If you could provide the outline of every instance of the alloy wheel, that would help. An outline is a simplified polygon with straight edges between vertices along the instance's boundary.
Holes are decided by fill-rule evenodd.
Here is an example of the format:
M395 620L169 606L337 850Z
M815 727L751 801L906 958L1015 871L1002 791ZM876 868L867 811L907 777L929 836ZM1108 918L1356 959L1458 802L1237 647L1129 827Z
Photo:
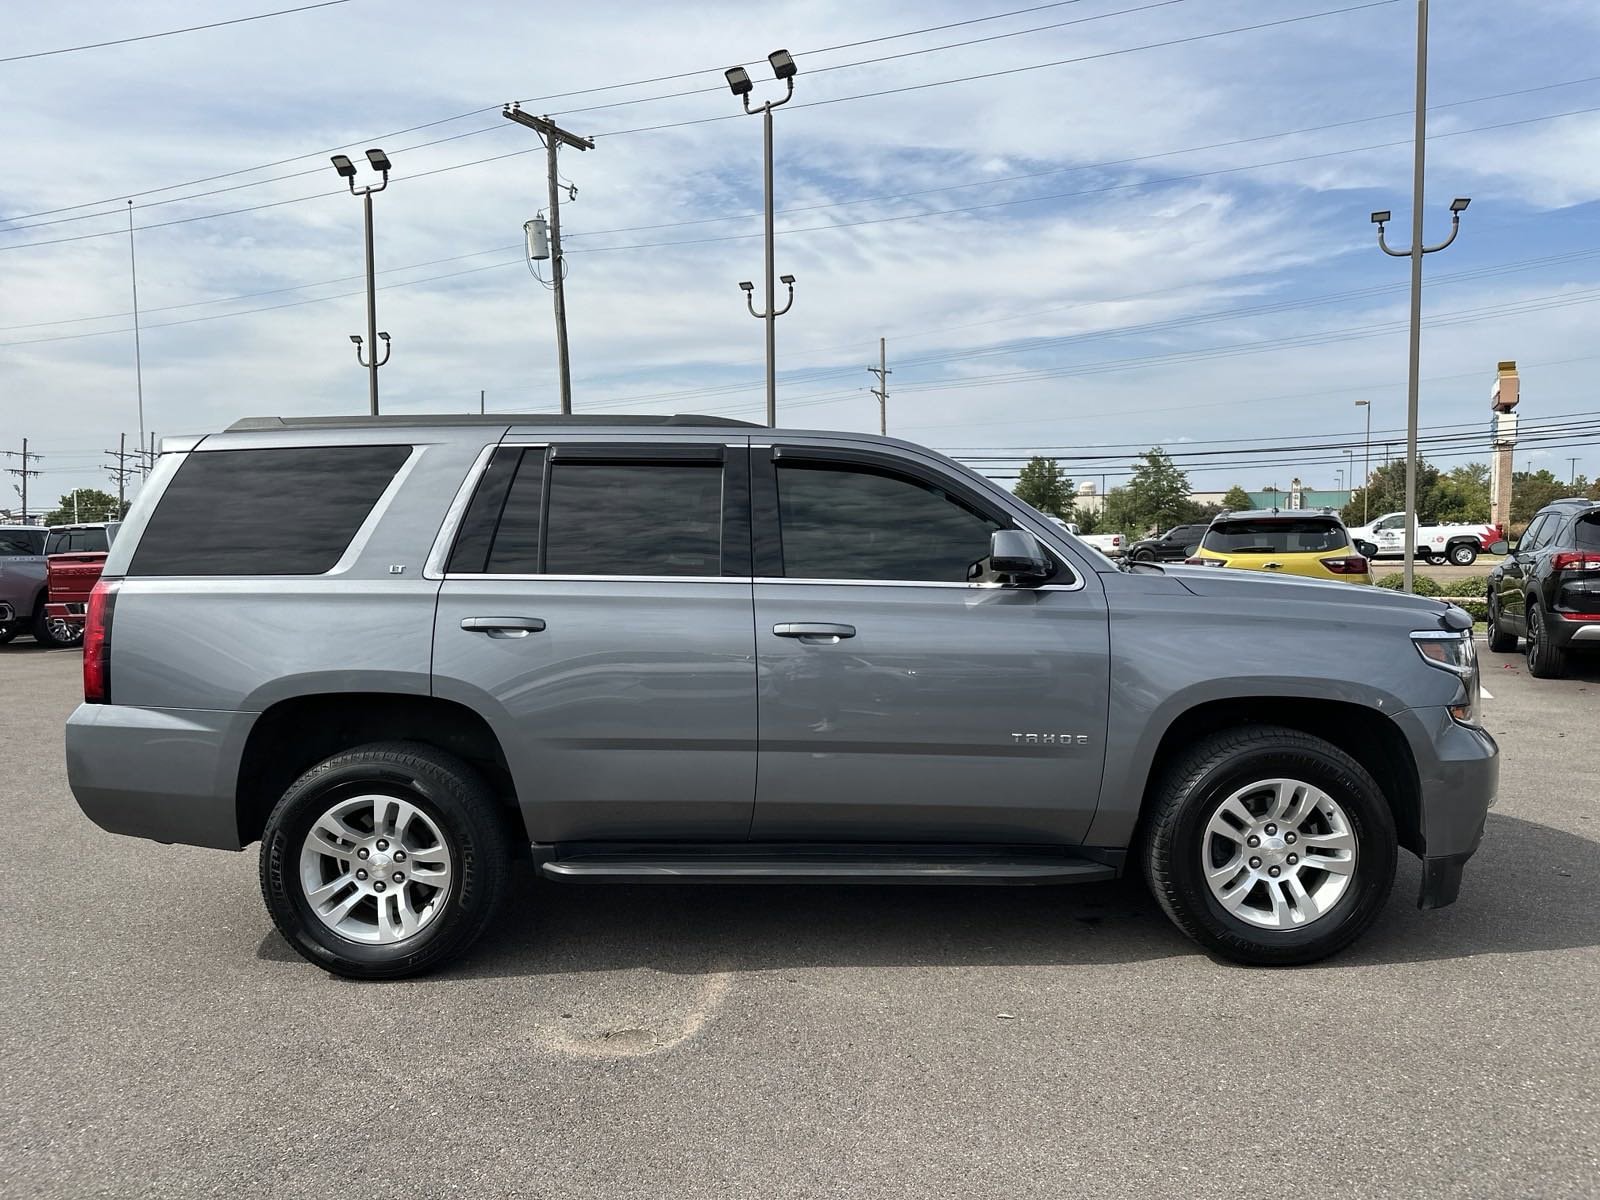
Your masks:
M1202 872L1214 898L1232 916L1258 928L1277 930L1299 929L1326 916L1347 892L1356 867L1357 839L1347 812L1329 794L1306 781L1276 777L1248 784L1225 798L1209 819L1201 843Z
M300 882L304 899L319 922L340 936L359 943L390 945L416 936L443 910L450 893L454 871L452 851L438 824L415 804L394 795L363 793L338 800L324 811L305 836L300 855Z

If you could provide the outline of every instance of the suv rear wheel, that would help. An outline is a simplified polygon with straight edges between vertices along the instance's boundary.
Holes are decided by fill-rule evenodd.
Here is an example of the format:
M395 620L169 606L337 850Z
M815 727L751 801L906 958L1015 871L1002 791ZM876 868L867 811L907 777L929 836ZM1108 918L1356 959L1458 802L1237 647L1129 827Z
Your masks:
M380 743L338 753L301 776L285 793L266 822L259 859L263 898L277 928L298 953L330 972L356 978L399 978L437 968L466 950L486 928L503 895L513 848L503 812L480 777L465 762L432 747L411 743Z
M1206 737L1184 752L1166 771L1153 795L1145 867L1150 888L1167 915L1190 937L1213 952L1243 963L1287 965L1311 962L1338 952L1357 938L1384 906L1394 878L1397 841L1392 812L1376 782L1354 759L1326 741L1295 730L1266 726L1248 726Z
M1537 678L1560 678L1566 674L1566 652L1554 645L1547 618L1543 612L1536 595L1530 594L1526 600L1527 623L1527 668L1530 675Z

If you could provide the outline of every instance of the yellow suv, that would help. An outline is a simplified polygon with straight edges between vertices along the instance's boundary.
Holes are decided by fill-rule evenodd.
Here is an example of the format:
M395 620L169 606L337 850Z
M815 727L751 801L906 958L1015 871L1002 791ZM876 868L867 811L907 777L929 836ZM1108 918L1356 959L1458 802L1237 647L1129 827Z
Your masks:
M1356 552L1349 534L1336 514L1321 512L1266 510L1221 514L1212 521L1189 564L1255 570L1366 585L1372 583L1368 560Z

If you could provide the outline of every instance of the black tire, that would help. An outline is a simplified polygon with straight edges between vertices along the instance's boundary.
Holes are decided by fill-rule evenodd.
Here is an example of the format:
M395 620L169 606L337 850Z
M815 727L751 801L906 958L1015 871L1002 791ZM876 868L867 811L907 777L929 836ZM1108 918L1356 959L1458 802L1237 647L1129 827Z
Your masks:
M1447 557L1450 563L1459 566L1471 566L1478 558L1478 547L1469 542L1461 542L1450 546L1447 552Z
M1537 678L1551 679L1564 677L1567 669L1566 652L1552 643L1548 620L1543 612L1536 595L1530 594L1526 601L1527 623L1527 668L1530 675Z
M1151 563L1156 561L1156 556L1153 550L1147 549L1141 549L1134 552L1131 556L1132 560L1138 562Z
M1501 626L1497 600L1493 589L1491 589L1486 600L1487 622L1487 643L1490 650L1497 653L1515 653L1518 648L1518 635L1505 631Z
M66 636L58 636L46 614L44 602L40 600L33 618L31 632L36 642L42 646L55 649L68 648L81 645L83 638L83 626L64 626L67 631Z
M1359 763L1330 743L1305 733L1281 727L1247 725L1205 737L1180 754L1161 774L1150 800L1148 834L1144 850L1147 882L1158 903L1179 929L1208 950L1238 962L1257 965L1296 965L1321 960L1347 947L1375 919L1387 900L1395 873L1397 838L1392 811L1377 783ZM1355 837L1356 867L1344 893L1327 911L1298 929L1272 930L1257 927L1229 913L1213 895L1203 876L1202 861L1206 823L1231 794L1255 781L1284 777L1314 784L1342 807Z
M331 973L359 979L392 979L416 975L439 967L466 951L488 926L503 897L515 847L507 814L478 774L457 757L420 743L393 742L365 745L335 755L303 774L286 792L267 820L260 850L260 881L265 904L278 930L300 955ZM422 811L443 833L453 876L442 907L411 937L386 945L359 942L340 936L312 912L300 878L300 852L306 836L331 804L354 791L399 796Z

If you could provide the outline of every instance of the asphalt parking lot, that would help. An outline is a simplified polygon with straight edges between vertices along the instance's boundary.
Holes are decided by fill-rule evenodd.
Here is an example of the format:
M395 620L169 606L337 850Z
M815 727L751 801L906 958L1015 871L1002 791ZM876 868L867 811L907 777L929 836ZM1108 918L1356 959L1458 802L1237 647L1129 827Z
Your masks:
M1420 872L1407 855L1386 916L1350 953L1314 968L1256 971L1212 961L1175 933L1135 882L1045 890L556 887L522 872L502 921L459 968L419 981L365 985L330 978L295 957L272 929L258 894L255 857L118 839L89 825L67 793L59 730L78 698L78 655L17 642L0 649L0 712L7 744L0 788L6 828L0 923L0 1190L14 1197L162 1196L1227 1196L1596 1196L1600 1187L1600 662L1569 681L1530 680L1517 657L1486 654L1487 720L1503 747L1502 794L1457 906L1424 914L1412 906Z

